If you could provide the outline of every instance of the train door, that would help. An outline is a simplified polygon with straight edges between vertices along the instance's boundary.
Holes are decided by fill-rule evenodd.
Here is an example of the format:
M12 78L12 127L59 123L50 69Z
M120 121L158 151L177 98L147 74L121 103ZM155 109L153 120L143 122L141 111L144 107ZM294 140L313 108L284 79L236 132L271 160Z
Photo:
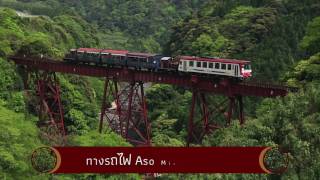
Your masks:
M187 61L183 61L183 71L187 71Z
M238 74L239 70L239 66L237 65L236 64L234 68L235 70L235 77L239 77L238 76L239 72Z

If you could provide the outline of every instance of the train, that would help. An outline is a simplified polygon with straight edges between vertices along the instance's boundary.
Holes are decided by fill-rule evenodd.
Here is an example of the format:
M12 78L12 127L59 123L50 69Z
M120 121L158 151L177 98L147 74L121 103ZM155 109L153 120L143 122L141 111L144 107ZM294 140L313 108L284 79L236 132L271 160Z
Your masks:
M252 70L250 61L231 59L227 59L211 57L182 56L173 57L169 57L158 54L131 52L124 50L103 49L89 48L79 48L77 49L72 49L64 56L64 61L71 63L93 64L97 66L116 67L121 68L126 67L126 68L144 71L152 71L157 72L162 71L166 71L170 72L175 71L182 73L196 74L208 76L225 76L243 80L252 76Z

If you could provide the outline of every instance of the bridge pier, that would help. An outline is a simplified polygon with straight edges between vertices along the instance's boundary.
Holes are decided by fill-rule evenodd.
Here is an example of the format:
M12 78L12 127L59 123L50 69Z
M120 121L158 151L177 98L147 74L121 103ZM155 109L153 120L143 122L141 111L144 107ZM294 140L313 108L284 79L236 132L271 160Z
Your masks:
M151 145L151 140L150 136L151 132L151 126L148 120L147 115L147 111L145 98L144 93L143 82L139 82L133 81L125 86L119 89L117 79L112 79L106 78L105 83L103 99L101 112L100 117L99 132L103 132L104 119L106 119L109 126L112 130L120 135L128 141L134 145L139 146L147 146ZM112 98L113 102L109 102Z
M215 130L224 127L229 126L235 114L237 108L238 110L238 116L240 124L244 124L244 118L243 107L242 96L235 96L219 97L215 96L210 99L210 104L207 103L208 97L206 93L194 88L192 91L192 102L191 102L189 119L188 130L187 146L189 147L191 143L201 144L202 140L204 136L210 134ZM196 114L201 116L195 117ZM236 106L237 104L238 101L238 107Z
M36 74L36 81L35 79L36 87L36 95L39 101L39 106L38 110L39 118L38 125L44 138L49 141L50 144L55 145L64 145L66 142L66 133L64 123L64 114L60 94L60 87L57 79L55 73L45 71L41 72L37 71Z

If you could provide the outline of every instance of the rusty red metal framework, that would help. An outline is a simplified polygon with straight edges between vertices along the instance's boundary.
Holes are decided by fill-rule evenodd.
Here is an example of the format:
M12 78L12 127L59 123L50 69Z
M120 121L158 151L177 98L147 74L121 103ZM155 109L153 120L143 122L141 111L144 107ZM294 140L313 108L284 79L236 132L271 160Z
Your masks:
M187 144L200 142L203 137L216 129L221 127L216 121L218 114L226 121L226 125L230 124L232 117L236 114L234 110L238 109L238 117L240 124L244 124L243 101L243 97L247 96L266 97L274 98L280 96L286 96L288 92L296 89L281 85L276 85L257 82L241 82L230 79L214 79L206 77L168 72L137 71L132 69L120 68L110 68L79 64L73 64L47 58L25 57L16 56L9 58L19 65L31 69L35 69L43 71L48 75L56 72L74 74L85 76L100 77L105 78L105 84L103 101L101 109L100 122L99 130L102 132L105 118L110 128L119 134L133 144L142 146L151 144L151 130L150 123L147 118L147 110L144 92L143 83L150 82L164 84L169 84L183 87L192 91L192 101L190 109L188 136ZM53 117L55 123L62 135L66 133L63 127L63 113L61 104L59 87L54 76L41 76L38 81L38 90L40 99L47 104L55 103L53 109L49 104L44 112L49 114L49 117ZM212 94L222 96L227 98L219 102L213 103L213 101L208 102L207 94ZM108 103L108 97L113 97L114 101L113 106ZM128 82L126 86L119 88L119 82ZM198 112L199 121L195 116Z
M238 110L238 118L241 125L244 124L244 120L243 103L242 96L230 96L222 98L222 97L218 98L214 98L210 99L210 104L207 102L208 98L206 97L206 93L201 92L195 88L192 92L192 101L190 109L189 121L187 147L192 142L197 143L201 143L204 136L213 132L213 131L222 127L229 126L231 123L232 118L236 114L236 110ZM198 104L198 115L200 115L200 119L199 117L197 121L195 118L196 107Z
M49 141L53 145L60 145L65 144L66 140L65 137L64 114L61 99L60 92L61 94L60 88L56 76L54 72L49 73L45 71L41 72L39 71L35 71L36 79L35 83L36 89L36 95L39 101L38 111L39 117L38 125L41 130L42 134L41 133L42 137Z
M137 146L147 146L151 144L150 137L150 129L151 127L147 117L146 101L145 100L143 82L130 82L120 89L119 84L116 79L110 79L106 78L105 83L104 93L102 107L100 117L99 131L102 132L104 119L107 119L110 128L115 132L119 134L128 141L133 144ZM107 101L107 97L113 97L114 101L110 106Z

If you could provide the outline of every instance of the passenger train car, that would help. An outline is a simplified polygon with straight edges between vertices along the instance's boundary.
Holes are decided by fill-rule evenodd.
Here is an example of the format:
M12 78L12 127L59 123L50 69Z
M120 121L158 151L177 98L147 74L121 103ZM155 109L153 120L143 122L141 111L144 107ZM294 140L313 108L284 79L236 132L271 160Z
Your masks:
M126 57L129 52L130 51L124 50L117 50L105 49L107 50L103 50L99 53L101 53L99 61L100 61L100 64L108 64L110 66L125 66L126 64Z
M153 70L157 70L161 67L159 67L161 58L163 56L159 55L146 53L128 53L127 56L127 65L128 67L132 67L138 69Z
M181 73L198 74L209 76L224 76L231 77L239 79L243 79L251 77L252 70L251 69L250 61L238 60L232 59L210 58L190 56L166 57L157 54L143 53L139 53L131 52L124 50L101 49L89 48L80 48L78 49L71 49L69 54L66 54L64 60L73 63L79 63L94 64L99 66L116 67L125 67L133 69L148 71L177 71Z
M231 59L209 58L204 58L188 56L181 56L180 58L178 70L184 72L189 72L207 74L219 75L235 77L240 78L246 78L250 77L252 72L251 68L250 61L237 60Z

